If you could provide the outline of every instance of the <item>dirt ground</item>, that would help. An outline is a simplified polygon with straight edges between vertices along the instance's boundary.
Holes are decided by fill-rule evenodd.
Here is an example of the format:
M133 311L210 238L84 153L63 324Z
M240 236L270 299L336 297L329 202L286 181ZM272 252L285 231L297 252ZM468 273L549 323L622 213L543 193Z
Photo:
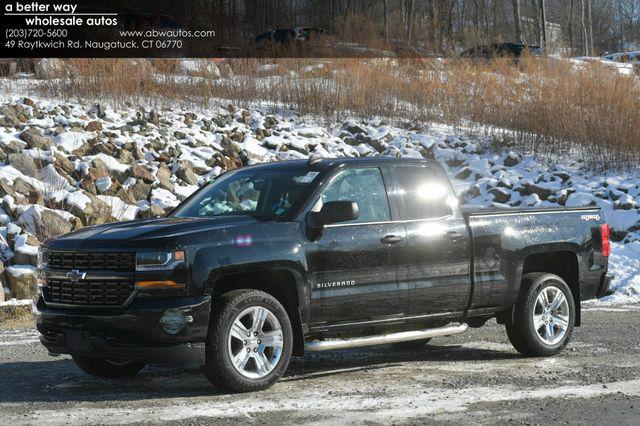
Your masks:
M326 424L409 424L422 423L445 424L640 424L640 306L610 307L584 306L583 326L577 329L570 345L561 356L545 359L529 359L519 356L508 342L503 327L493 322L459 336L435 339L423 349L402 351L388 346L314 354L294 359L286 378L269 390L252 394L227 394L210 385L197 369L146 368L135 378L123 380L101 380L84 375L67 356L49 357L37 339L37 332L27 325L0 328L0 416L3 424L47 423L60 424L174 423L195 424L207 423Z

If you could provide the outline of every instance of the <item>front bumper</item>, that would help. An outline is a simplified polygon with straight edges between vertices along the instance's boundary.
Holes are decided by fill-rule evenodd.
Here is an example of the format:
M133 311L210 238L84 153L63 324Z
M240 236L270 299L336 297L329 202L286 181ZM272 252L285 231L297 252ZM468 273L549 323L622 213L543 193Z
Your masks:
M156 299L137 299L124 311L101 311L81 309L54 309L46 306L41 297L37 302L36 322L42 344L53 354L66 354L139 360L147 362L164 363L181 363L201 354L208 327L211 305L209 296L195 297ZM167 309L178 309L194 319L187 323L181 331L173 335L164 331L159 322L160 318Z

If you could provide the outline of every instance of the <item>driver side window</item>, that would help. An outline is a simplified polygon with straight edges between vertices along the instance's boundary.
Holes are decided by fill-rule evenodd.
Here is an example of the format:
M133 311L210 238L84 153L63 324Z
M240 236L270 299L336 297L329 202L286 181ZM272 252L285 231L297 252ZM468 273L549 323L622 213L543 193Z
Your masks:
M379 168L355 168L345 170L337 174L323 192L318 203L314 207L313 211L319 211L324 203L332 201L356 201L359 211L359 218L349 223L385 222L391 219L388 200L385 186Z

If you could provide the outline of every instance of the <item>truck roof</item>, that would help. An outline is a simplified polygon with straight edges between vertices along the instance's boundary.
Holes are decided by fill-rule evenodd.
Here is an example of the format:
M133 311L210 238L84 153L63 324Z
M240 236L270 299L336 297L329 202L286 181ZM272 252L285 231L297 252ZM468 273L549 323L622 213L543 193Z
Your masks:
M267 163L263 163L249 167L253 168L276 169L299 168L309 168L317 170L322 170L338 166L344 164L374 164L397 163L415 164L417 163L438 165L437 161L429 159L417 158L376 157L368 157L364 158L360 157L322 158L312 158L308 160L291 160Z

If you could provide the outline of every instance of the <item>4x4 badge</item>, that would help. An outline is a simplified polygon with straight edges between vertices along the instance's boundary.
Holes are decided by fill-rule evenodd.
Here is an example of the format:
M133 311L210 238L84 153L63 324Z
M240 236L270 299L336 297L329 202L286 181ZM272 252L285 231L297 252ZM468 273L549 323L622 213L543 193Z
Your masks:
M78 270L72 270L66 274L66 276L72 283L76 283L80 280L86 279L85 278L87 273L81 272Z

